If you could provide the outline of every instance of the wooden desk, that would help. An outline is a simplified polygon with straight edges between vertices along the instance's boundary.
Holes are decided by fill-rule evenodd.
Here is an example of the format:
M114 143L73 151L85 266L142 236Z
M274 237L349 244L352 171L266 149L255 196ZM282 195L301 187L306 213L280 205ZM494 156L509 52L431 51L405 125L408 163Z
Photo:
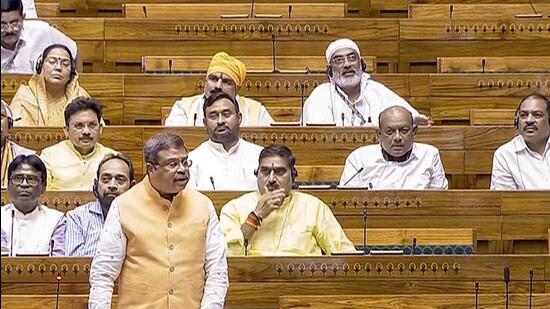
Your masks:
M248 127L241 129L241 138L263 146L275 143L284 144L291 148L296 156L299 168L304 167L304 173L301 177L302 181L339 181L341 168L347 157L352 151L361 146L379 142L374 129L354 128L331 128L328 133L326 127L278 127L256 128ZM511 127L484 127L434 126L420 128L416 136L416 141L431 144L439 148L444 166L447 174L459 176L472 175L473 179L467 180L463 179L451 184L453 188L466 188L470 183L475 187L475 175L489 175L492 167L492 154L496 148L510 140L515 130ZM207 139L205 128L171 128L151 126L109 126L104 129L100 142L108 146L128 154L134 162L137 171L143 171L142 146L147 139L161 131L169 131L181 134L190 151ZM34 149L42 149L65 139L62 128L16 128L11 132L12 140L26 147Z
M247 258L228 258L230 284L226 302L226 308L277 308L279 297L285 295L307 295L326 294L329 290L331 295L368 294L457 294L472 293L475 282L480 282L481 294L494 293L503 295L502 273L504 266L510 266L511 274L510 293L528 293L529 270L534 270L534 280L533 289L535 293L548 293L550 279L549 274L550 256L511 256L501 255L499 256L374 256ZM1 279L2 296L17 300L21 304L29 305L28 295L40 295L44 299L55 300L56 283L55 274L60 271L62 277L60 293L65 296L80 294L80 299L85 298L89 290L88 276L90 265L90 258L1 258L2 274ZM1 306L6 306L5 297Z
M479 253L548 253L548 230L550 226L550 191L508 192L481 190L417 191L374 191L352 190L305 190L304 192L318 197L329 206L342 226L346 228L362 228L365 207L368 211L368 228L457 228L476 229ZM42 201L47 206L64 212L95 199L91 192L46 192ZM244 192L205 192L212 200L218 213L227 202L244 194ZM2 197L2 206L10 200L4 191Z
M453 3L437 4L432 3L426 4L410 4L408 8L409 18L434 19L448 19L451 17L454 19L505 19L513 19L518 14L529 15L534 13L532 7L527 3L501 3L505 1L498 1L498 3L484 4L456 3L457 1ZM546 13L550 12L550 3L537 3L533 5L539 13Z
M550 73L524 73L500 74L372 74L373 79L384 84L393 91L410 102L419 112L431 115L433 120L446 124L469 124L470 109L489 109L502 108L515 109L521 98L536 91L546 96L550 96ZM205 74L82 74L80 78L81 84L91 95L98 98L106 107L106 118L113 124L160 124L161 107L172 107L175 101L184 96L191 96L204 92ZM301 85L305 87L305 97L309 96L315 87L327 81L325 74L259 74L247 76L238 94L256 99L264 103L268 109L290 110L294 111L289 118L277 120L298 120L300 115ZM29 75L13 75L3 74L1 87L3 98L9 102L21 84L28 80Z

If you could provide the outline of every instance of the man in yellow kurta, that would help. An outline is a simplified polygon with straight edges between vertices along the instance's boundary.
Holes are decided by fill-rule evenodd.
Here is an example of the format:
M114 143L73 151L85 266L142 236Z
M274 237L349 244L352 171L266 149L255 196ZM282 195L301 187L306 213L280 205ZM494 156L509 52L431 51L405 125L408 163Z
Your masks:
M241 61L231 56L224 52L220 52L213 56L208 68L203 93L190 97L184 97L175 102L168 117L165 122L166 126L202 126L204 117L203 112L203 106L206 97L209 97L211 92L216 91L221 91L225 92L235 99L239 105L239 109L242 115L242 126L269 126L273 120L266 108L258 101L238 95L238 90L243 84L246 74L246 67Z
M101 120L102 118L102 109L100 104L92 98L86 97L79 97L72 101L66 108L64 113L65 119L65 124L64 131L68 139L43 150L40 156L47 168L48 174L48 190L68 190L91 191L96 172L99 164L106 154L115 152L115 151L98 143L102 130Z
M144 156L147 168L147 176L138 184L115 199L111 205L90 271L90 290L89 309L109 309L115 281L118 277L118 308L147 309L181 308L190 309L223 309L228 283L225 243L216 213L211 200L204 195L186 186L189 179L189 168L192 164L183 141L179 136L171 133L162 133L151 138L144 146Z
M292 191L292 185L297 175L295 167L295 158L288 147L275 145L263 149L259 157L259 166L257 172L257 182L259 191L246 194L229 202L222 208L220 216L220 223L225 234L228 250L228 255L273 256L302 256L328 254L343 252L355 252L354 246L347 237L328 206L316 197L300 192Z

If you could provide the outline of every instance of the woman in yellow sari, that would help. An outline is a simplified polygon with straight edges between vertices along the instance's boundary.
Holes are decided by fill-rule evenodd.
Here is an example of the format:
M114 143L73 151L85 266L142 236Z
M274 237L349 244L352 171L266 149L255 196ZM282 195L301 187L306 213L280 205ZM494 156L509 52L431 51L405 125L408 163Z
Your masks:
M27 85L21 85L13 98L10 106L13 112L16 117L21 117L21 120L15 123L16 126L64 126L64 108L74 99L81 96L89 96L87 92L79 85L74 59L70 51L66 46L59 44L54 44L46 48L37 62L36 68L36 72L30 79Z

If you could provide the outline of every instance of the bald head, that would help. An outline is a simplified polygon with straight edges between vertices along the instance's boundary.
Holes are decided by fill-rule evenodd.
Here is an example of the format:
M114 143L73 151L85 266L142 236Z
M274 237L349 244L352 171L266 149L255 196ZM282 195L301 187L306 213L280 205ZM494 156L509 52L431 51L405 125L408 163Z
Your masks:
M409 125L412 127L414 123L414 120L411 112L404 108L405 107L395 105L387 108L379 114L379 127L382 128L384 120L388 119L408 121Z
M379 116L379 129L378 133L382 147L386 152L395 157L399 157L404 155L411 150L413 146L416 129L414 126L412 114L406 109L400 106L393 106L384 110Z

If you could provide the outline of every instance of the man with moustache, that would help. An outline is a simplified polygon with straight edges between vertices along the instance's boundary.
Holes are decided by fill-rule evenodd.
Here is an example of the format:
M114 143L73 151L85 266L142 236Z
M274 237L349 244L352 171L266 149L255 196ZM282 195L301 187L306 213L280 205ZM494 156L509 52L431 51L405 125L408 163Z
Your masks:
M150 138L144 145L144 157L146 164L147 174L142 181L114 200L107 217L96 254L93 259L90 274L90 290L89 309L110 309L114 283L118 277L118 307L138 309L155 308L223 308L228 285L227 264L225 253L225 242L213 204L208 197L188 187L190 161L183 140L177 135L170 133L161 133Z
M53 44L61 44L68 47L78 63L78 67L82 67L81 62L77 56L77 46L74 41L50 25L46 22L38 20L25 20L24 6L21 0L1 0L1 73L4 74L10 73L15 74L31 74L35 71L36 60L45 48Z
M494 153L491 186L491 190L550 190L550 102L548 98L540 94L531 94L521 100L515 114L514 125L519 134L509 142L498 148Z
M366 71L366 66L361 56L358 45L354 41L347 39L340 39L331 43L326 50L327 70L329 81L316 87L305 102L302 118L304 124L334 124L338 126L378 126L378 115L389 106L397 105L402 106L410 111L418 124L428 124L428 118L420 114L409 104L403 99L382 84L371 79L370 75Z
M237 101L231 96L224 92L218 91L212 93L205 101L203 107L204 123L209 139L190 152L189 156L193 163L190 169L190 186L199 190L246 190L250 191L256 189L256 177L254 173L255 166L262 148L257 145L246 141L240 138L240 126L242 122L242 116Z
M66 213L67 223L66 239L65 243L66 247L65 251L67 256L94 256L101 232L107 215L112 202L115 198L126 191L135 184L135 174L132 162L127 157L120 153L112 154L106 156L100 163L97 172L97 176L94 182L93 193L98 198L94 201L78 207Z
M242 114L242 126L269 126L273 120L266 108L258 101L238 95L238 91L245 79L246 73L246 67L241 61L231 56L224 52L219 52L213 56L208 68L204 88L204 93L190 97L184 97L175 102L165 123L166 126L199 126L203 124L204 117L202 112L205 99L210 96L213 91L217 92L221 91L225 92L238 102L240 110Z
M430 145L414 142L417 129L412 114L402 106L391 106L379 114L379 128L377 132L380 144L363 146L353 151L347 158L340 182L340 186L359 187L365 187L382 190L393 189L435 189L444 190L448 188L448 184L440 157L438 149Z
M295 159L290 149L284 146L273 145L263 149L258 159L257 182L258 191L251 192L229 202L222 208L220 215L220 223L225 234L229 256L249 255L254 256L307 256L345 252L355 252L355 247L347 237L329 207L319 199L311 195L291 190L296 178Z
M65 124L64 131L68 139L52 146L45 148L40 155L48 170L48 190L73 190L88 191L92 189L95 176L99 164L106 155L115 151L98 143L102 130L102 107L95 99L87 97L78 97L68 104L64 112Z

